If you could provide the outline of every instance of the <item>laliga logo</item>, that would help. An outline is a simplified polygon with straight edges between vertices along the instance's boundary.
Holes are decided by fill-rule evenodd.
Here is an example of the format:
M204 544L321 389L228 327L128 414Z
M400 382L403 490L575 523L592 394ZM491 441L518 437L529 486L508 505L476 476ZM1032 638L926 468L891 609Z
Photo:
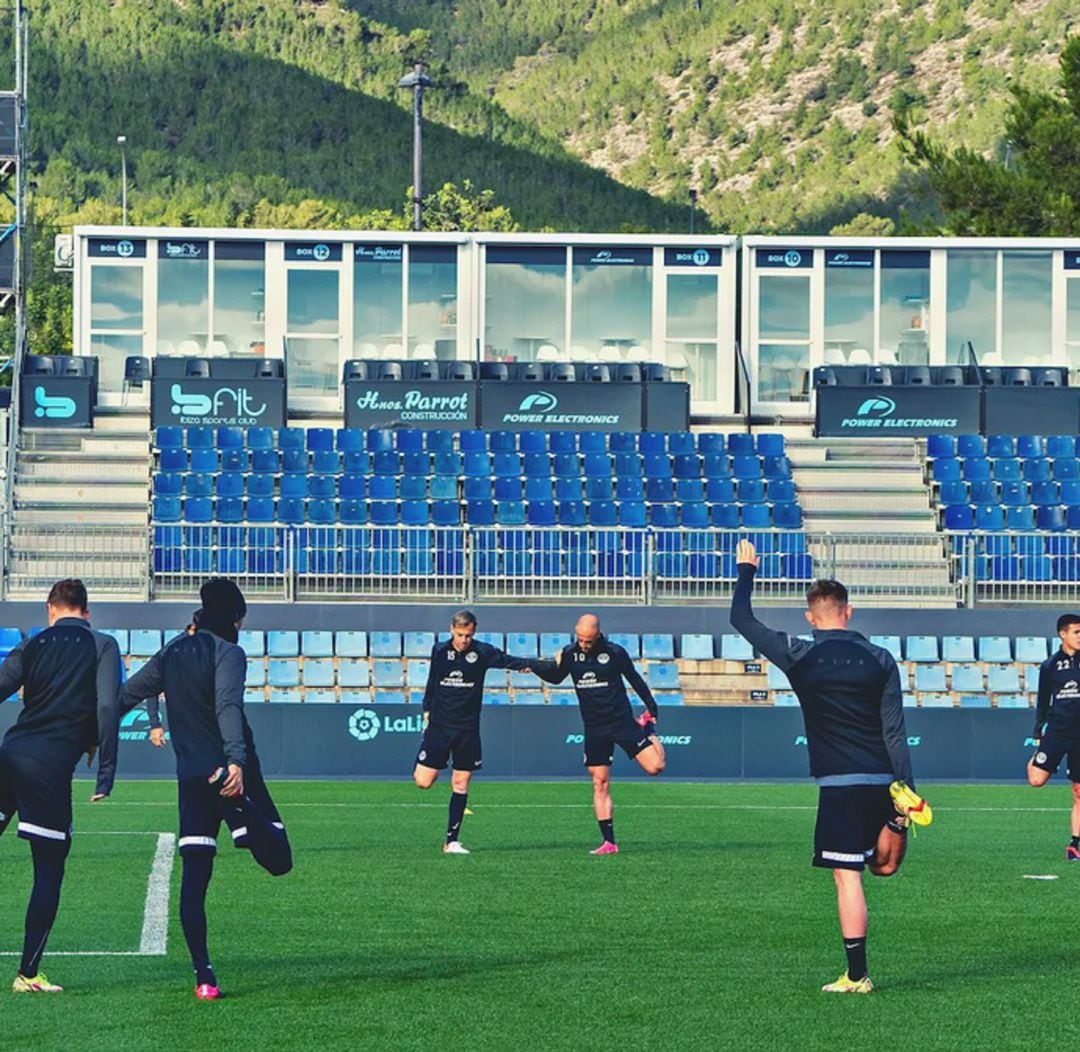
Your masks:
M231 388L227 387L218 388L212 396L200 394L184 393L181 383L173 383L170 389L172 401L171 412L176 415L204 416L210 414L219 415L223 414L223 403L230 397L234 404L235 413L230 415L249 417L257 417L264 413L267 409L265 402L258 408L254 408L250 392L244 387Z
M558 401L556 397L547 392L537 392L526 397L519 405L519 412L535 412L544 413L553 411L557 407Z
M710 254L708 250L700 248L693 252L692 260L696 266L704 266L708 264L710 259Z
M350 717L348 727L350 734L359 741L368 741L376 737L380 729L380 720L377 714L365 709L358 709Z
M38 418L67 419L75 415L77 405L73 399L62 396L48 396L43 385L35 388L34 393L34 399L35 403L34 416Z
M785 265L793 268L799 266L802 258L801 253L795 250L790 250L784 254L783 260Z
M118 242L117 245L117 254L121 257L127 258L133 255L134 251L134 244L129 240L125 239Z
M857 411L857 416L865 416L884 417L892 415L895 411L896 405L892 399L882 396L876 396L866 399L862 403Z

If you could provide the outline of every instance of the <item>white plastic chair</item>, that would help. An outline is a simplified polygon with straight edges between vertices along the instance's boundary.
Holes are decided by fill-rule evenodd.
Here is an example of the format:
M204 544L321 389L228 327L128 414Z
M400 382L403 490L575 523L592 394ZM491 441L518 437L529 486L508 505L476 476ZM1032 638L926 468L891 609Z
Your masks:
M418 343L413 350L411 356L412 360L432 360L436 357L433 346L428 343Z
M849 352L848 360L848 364L853 365L868 365L872 364L872 358L868 349L856 347Z
M363 360L376 360L379 356L378 348L375 344L368 342L359 343L357 350L358 357Z
M535 361L540 362L554 362L560 360L560 352L554 345L548 344L543 344L537 349L536 354Z
M210 356L227 357L230 352L227 344L223 340L215 339L211 341L208 352Z
M887 348L882 348L878 354L877 361L879 365L890 366L894 366L899 364L895 350Z
M157 340L157 354L160 356L171 356L176 354L175 346L172 341L165 339Z
M383 353L383 357L387 359L399 359L404 357L403 348L400 343L389 343L384 346Z
M203 349L197 341L192 339L185 339L180 342L178 349L178 353L182 356L201 356L203 353Z
M618 346L612 345L604 345L598 353L597 359L599 362L612 363L618 363L622 361L622 353Z
M644 363L649 361L650 357L650 353L647 348L639 344L634 344L628 350L626 354L626 362Z
M847 360L842 349L834 347L824 349L823 360L823 364L827 366L842 366L847 364Z

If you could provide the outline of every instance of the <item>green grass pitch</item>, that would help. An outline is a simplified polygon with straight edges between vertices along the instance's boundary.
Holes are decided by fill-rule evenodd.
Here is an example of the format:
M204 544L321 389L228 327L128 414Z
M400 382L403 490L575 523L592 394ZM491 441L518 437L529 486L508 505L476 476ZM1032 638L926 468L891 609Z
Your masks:
M808 865L816 793L811 785L614 784L620 856L594 859L586 853L598 840L588 783L507 784L476 780L462 834L473 855L447 858L440 853L448 785L424 794L405 783L278 783L274 790L291 832L298 865L287 878L272 879L222 839L209 905L212 953L227 1000L198 1004L176 912L180 865L173 871L166 956L46 956L46 971L68 989L58 997L16 997L0 987L0 1049L144 1049L730 1049L1028 1049L1034 1037L1051 1040L1073 1033L1080 966L1075 930L1080 865L1064 862L1070 794L1059 781L1038 792L1020 787L924 787L936 810L935 824L916 838L898 877L867 881L871 914L870 969L879 991L869 997L828 996L817 991L843 970L831 878ZM138 949L156 833L175 831L175 785L159 782L122 782L110 802L89 806L90 783L76 786L76 837L51 950L130 952ZM9 834L0 840L0 951L18 949L30 872L27 846Z

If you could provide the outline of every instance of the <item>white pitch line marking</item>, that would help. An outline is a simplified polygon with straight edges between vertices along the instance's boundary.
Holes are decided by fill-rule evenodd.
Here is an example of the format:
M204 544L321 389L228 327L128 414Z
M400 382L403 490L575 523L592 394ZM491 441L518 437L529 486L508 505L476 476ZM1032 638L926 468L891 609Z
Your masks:
M147 831L90 831L76 835L131 836L157 836L157 844L148 881L139 951L46 951L47 957L133 957L162 956L166 955L167 941L170 886L176 846L176 835L172 833ZM21 951L0 951L0 957L21 957Z

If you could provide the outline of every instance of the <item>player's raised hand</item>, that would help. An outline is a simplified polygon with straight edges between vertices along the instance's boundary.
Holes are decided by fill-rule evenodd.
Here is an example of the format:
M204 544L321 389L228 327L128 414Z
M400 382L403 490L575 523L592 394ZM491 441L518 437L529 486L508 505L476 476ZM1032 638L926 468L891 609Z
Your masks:
M736 552L736 558L737 564L748 564L756 567L759 565L759 561L754 544L747 539L743 539L738 542Z

